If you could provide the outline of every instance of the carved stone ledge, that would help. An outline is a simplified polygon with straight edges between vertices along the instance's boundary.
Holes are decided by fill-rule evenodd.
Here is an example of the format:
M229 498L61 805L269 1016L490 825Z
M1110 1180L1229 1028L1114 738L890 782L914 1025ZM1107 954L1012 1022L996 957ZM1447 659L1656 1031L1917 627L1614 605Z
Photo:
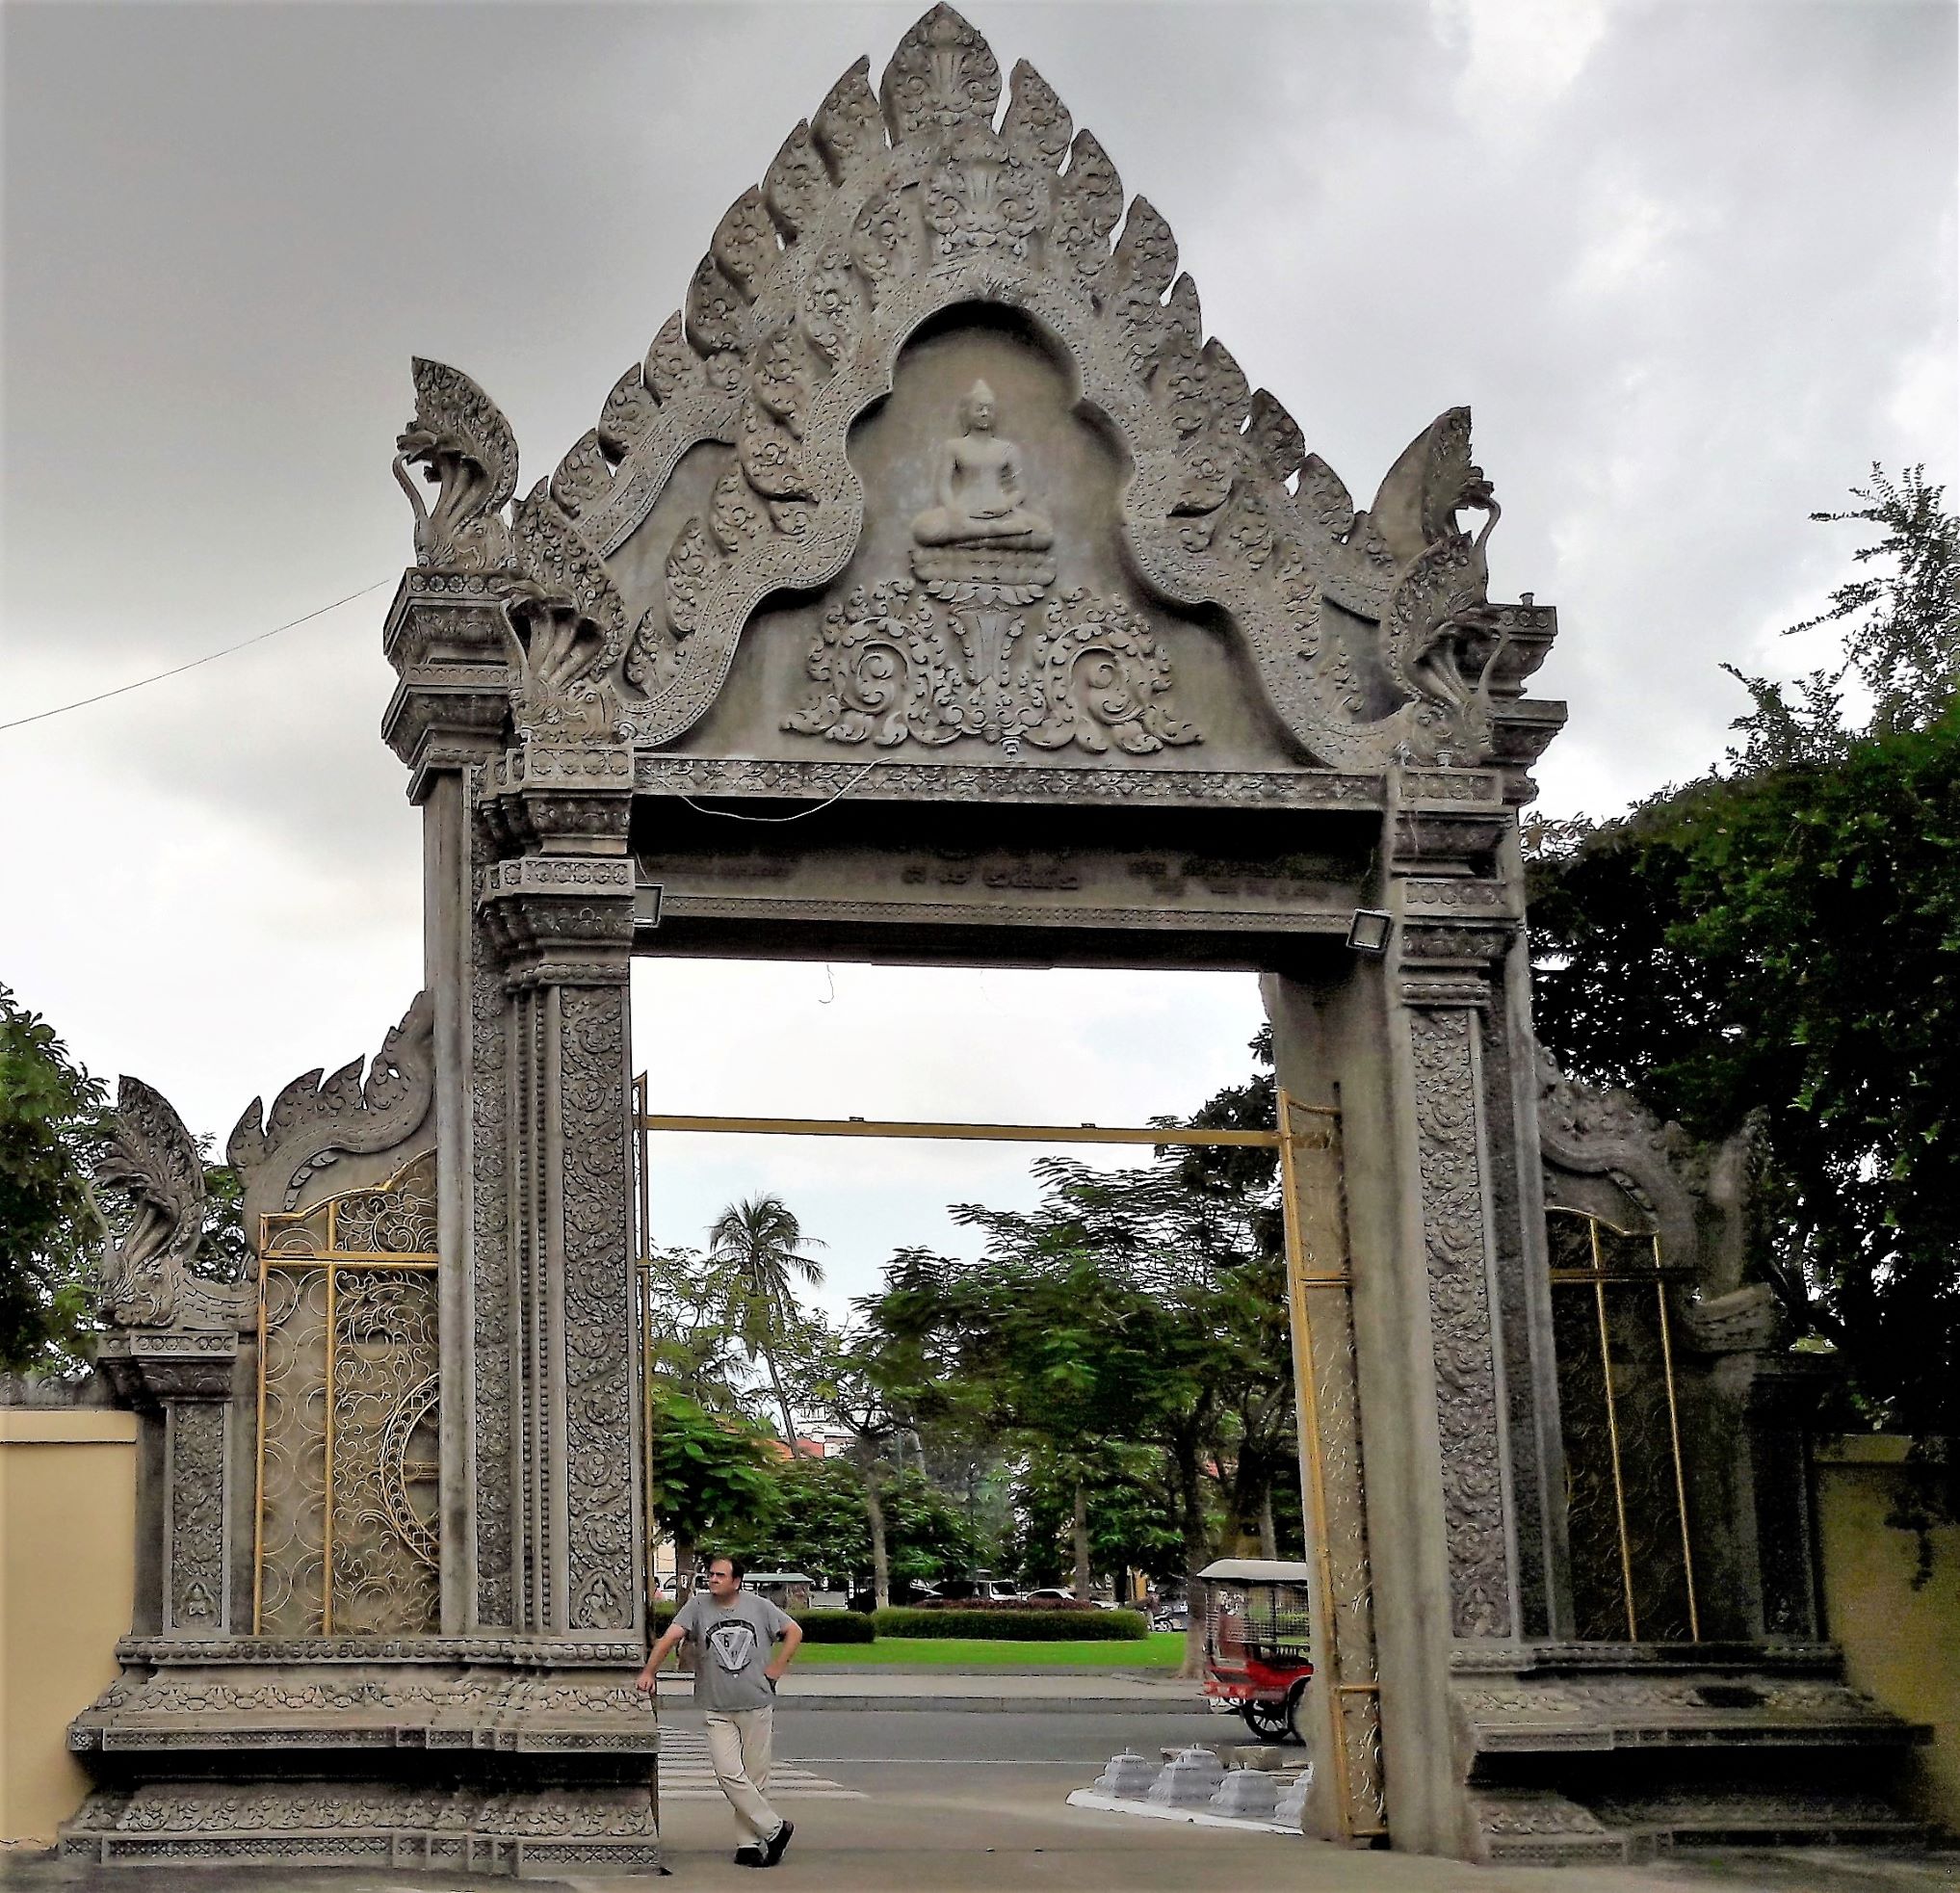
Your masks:
M568 1869L589 1868L611 1873L661 1870L661 1844L644 1779L634 1782L513 1794L498 1787L342 1780L281 1783L170 1782L95 1793L61 1833L63 1858L107 1865L145 1862L418 1868L503 1876L557 1878Z
M489 1664L542 1670L603 1668L631 1664L637 1669L644 1659L644 1644L633 1640L491 1636L467 1637L355 1638L235 1638L217 1647L180 1638L132 1636L118 1641L115 1654L124 1666L149 1666L405 1664L436 1665Z
M222 1402L231 1398L238 1339L234 1332L149 1333L112 1330L101 1338L96 1361L120 1400L141 1410L155 1410L168 1402Z
M1684 1344L1693 1353L1710 1355L1743 1354L1764 1352L1788 1340L1790 1330L1789 1317L1768 1283L1750 1283L1717 1297L1697 1297L1681 1307Z
M494 864L483 875L479 901L505 962L506 985L512 989L546 984L619 984L625 980L633 935L635 867L627 858L532 855ZM553 977L576 969L573 978Z
M503 745L510 727L513 645L505 608L494 589L493 573L409 570L398 590L383 629L383 651L401 678L381 721L382 738L411 771L410 801L426 800L431 775L442 768L459 768Z
M634 762L634 785L641 795L707 799L759 798L816 802L843 796L867 802L1022 802L1034 804L1375 810L1383 804L1379 776L1325 770L1241 772L1048 767L1040 765L951 765L889 762L808 762L701 758L640 751Z
M488 764L483 779L483 809L506 846L524 849L545 846L561 852L617 853L628 830L633 784L633 760L629 750L617 745L528 742L515 745Z
M1516 934L1518 923L1503 917L1481 923L1472 916L1461 919L1433 919L1404 913L1397 932L1397 961L1398 969L1418 976L1434 969L1480 977L1503 960Z
M1397 996L1405 1007L1421 1011L1458 1009L1487 1011L1494 1005L1490 983L1484 978L1466 975L1461 977L1403 977L1396 982Z

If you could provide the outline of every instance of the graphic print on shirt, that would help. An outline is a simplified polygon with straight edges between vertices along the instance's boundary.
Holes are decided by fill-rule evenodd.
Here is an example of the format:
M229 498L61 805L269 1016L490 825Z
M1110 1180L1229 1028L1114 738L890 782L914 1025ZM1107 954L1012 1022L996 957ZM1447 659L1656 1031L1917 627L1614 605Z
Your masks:
M721 1668L729 1673L739 1673L749 1663L756 1647L756 1635L751 1625L740 1618L717 1625L708 1635L708 1643Z

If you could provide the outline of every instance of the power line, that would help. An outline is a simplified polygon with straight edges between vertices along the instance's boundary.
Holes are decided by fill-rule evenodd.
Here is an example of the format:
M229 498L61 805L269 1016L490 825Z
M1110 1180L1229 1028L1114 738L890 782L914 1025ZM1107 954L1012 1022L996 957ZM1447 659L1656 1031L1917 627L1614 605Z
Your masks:
M191 661L112 689L0 724L0 732L17 728L108 699L179 674L290 630L396 582L392 577L380 580L294 619Z

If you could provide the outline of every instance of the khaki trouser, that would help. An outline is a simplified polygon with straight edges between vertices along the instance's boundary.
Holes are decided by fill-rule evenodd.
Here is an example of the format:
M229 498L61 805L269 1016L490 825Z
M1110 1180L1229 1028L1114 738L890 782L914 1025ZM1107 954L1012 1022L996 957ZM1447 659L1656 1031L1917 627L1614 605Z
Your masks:
M716 1776L734 1812L741 1843L763 1843L774 1836L783 1824L765 1797L772 1759L772 1706L742 1711L705 1713L708 1751Z

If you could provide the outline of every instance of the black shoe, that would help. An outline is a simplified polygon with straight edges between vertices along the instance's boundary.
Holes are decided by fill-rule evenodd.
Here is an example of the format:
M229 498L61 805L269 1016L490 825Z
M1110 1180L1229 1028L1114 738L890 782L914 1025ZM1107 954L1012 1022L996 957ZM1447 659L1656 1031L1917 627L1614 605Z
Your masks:
M762 1843L754 1843L738 1848L733 1856L735 1864L741 1867L760 1869L771 1863Z
M763 1864L771 1868L779 1862L790 1842L794 1832L794 1824L785 1820L776 1833L768 1843Z

